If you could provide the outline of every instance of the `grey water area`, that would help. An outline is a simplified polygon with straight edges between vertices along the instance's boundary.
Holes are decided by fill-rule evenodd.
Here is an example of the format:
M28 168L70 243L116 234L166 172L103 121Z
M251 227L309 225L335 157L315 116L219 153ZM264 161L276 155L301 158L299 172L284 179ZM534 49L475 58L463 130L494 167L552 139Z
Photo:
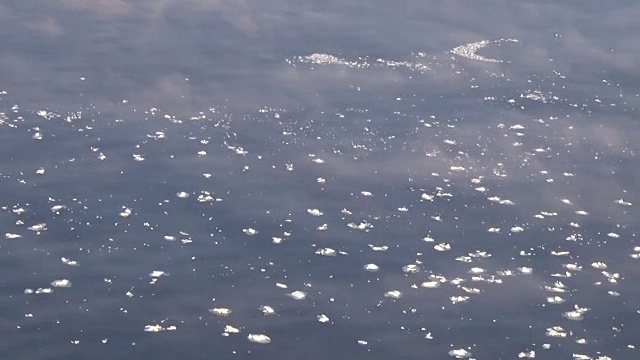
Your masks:
M640 189L640 61L640 2L483 1L240 1L8 0L0 4L0 358L7 359L445 359L638 359L640 355Z

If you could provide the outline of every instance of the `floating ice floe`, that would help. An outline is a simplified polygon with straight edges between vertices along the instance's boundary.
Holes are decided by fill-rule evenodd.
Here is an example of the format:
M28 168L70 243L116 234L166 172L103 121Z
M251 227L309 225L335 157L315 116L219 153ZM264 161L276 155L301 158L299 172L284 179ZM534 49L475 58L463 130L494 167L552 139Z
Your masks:
M163 276L168 276L169 274L164 271L156 270L154 271L152 271L149 275L150 277L155 278Z
M546 335L549 337L561 338L565 338L567 335L567 333L565 329L559 326L552 326L554 327L547 328L546 331Z
M426 281L421 284L421 287L430 289L437 288L441 286L441 282L439 281Z
M448 355L455 358L460 359L468 358L472 356L472 353L467 350L463 349L453 349L455 350L450 350L448 353Z
M229 316L232 312L232 310L227 308L213 308L208 311L215 315L224 317Z
M41 223L33 225L29 227L28 226L28 230L36 232L41 232L47 230L47 224L45 223Z
M321 314L317 316L318 321L322 323L326 323L330 321L330 320L325 314Z
M13 233L5 233L5 238L8 239L15 239L22 238L22 235Z
M364 270L371 272L375 272L379 270L379 266L375 264L372 263L364 265Z
M153 325L146 325L144 329L145 332L151 332L155 333L163 331L173 331L177 330L177 326L170 326L166 327L166 328L161 325L157 324Z
M329 248L323 248L315 251L315 254L325 256L337 256L337 254L336 250Z
M66 207L65 205L55 205L50 208L51 212L58 214L63 210L67 208Z
M123 210L119 215L124 218L128 218L132 213L132 210L128 208L124 207L123 206Z
M324 214L318 209L307 209L307 213L313 216L321 216Z
M55 280L51 282L51 284L53 287L64 288L70 288L72 284L71 281L70 281L66 279L61 279L59 280Z
M229 334L236 334L240 332L240 329L232 326L230 325L225 325L224 332L224 333Z
M393 291L389 291L384 294L385 297L393 299L399 299L403 296L402 292L401 292L397 290L391 290Z
M450 300L452 304L463 303L467 302L469 300L469 296L452 296L451 295Z
M410 274L416 273L420 271L420 269L419 265L415 264L409 264L404 266L403 267L403 272L408 273L412 273Z
M554 296L550 297L547 297L547 302L551 304L561 304L565 302L566 300L558 296Z
M73 260L63 257L62 256L61 261L65 264L71 266L79 266L79 263L77 261Z
M451 250L451 245L446 243L442 243L435 245L434 248L437 251L442 252Z
M255 235L259 232L258 231L252 228L246 228L242 230L244 234L251 236Z
M262 344L267 344L271 342L271 338L269 336L262 334L249 334L247 338L251 342Z
M302 291L294 291L286 295L288 296L295 300L302 300L306 299L307 293Z
M583 315L590 309L586 308L581 308L576 305L573 311L564 312L562 315L569 320L578 321L582 320L584 317Z
M259 308L265 316L266 315L272 315L276 314L276 312L273 307L266 305L262 305L264 306L260 306Z

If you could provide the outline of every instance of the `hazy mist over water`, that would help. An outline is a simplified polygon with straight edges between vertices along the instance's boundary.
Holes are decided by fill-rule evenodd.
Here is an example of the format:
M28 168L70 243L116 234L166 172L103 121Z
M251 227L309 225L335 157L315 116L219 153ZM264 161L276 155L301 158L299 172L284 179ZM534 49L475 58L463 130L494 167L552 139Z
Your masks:
M222 1L24 0L0 2L0 324L0 355L13 359L159 358L210 359L385 359L446 358L637 359L640 333L639 152L640 62L640 2L588 2L334 1Z

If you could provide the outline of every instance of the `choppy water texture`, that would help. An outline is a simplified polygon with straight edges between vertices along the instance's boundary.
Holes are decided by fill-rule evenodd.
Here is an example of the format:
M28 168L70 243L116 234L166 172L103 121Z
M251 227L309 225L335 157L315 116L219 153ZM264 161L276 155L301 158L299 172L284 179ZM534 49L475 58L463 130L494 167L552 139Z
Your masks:
M72 0L55 2L9 1L0 6L0 151L0 301L3 357L18 359L154 358L217 359L385 359L448 358L637 359L640 343L639 145L640 79L637 74L640 49L639 4L632 2L601 3L503 2L476 3L415 1L384 5L367 2L86 1Z

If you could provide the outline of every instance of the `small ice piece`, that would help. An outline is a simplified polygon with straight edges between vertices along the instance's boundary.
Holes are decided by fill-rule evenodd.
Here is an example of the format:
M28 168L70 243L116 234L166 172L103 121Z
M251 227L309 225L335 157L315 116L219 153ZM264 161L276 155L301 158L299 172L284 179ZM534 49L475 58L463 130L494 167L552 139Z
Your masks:
M384 294L385 297L393 299L399 299L402 297L403 293L397 290L391 290L393 291L389 291Z
M561 200L564 204L568 204L568 205L572 204L570 200L568 199L563 199Z
M607 269L608 267L605 263L601 262L595 262L591 264L591 265L594 269L603 270Z
M168 276L169 274L163 271L155 270L150 273L149 276L155 278L162 276Z
M39 175L43 175L45 172L45 168L43 167L38 168L35 172L35 173Z
M464 349L453 349L455 350L450 350L448 353L449 356L459 359L468 358L472 356L472 353Z
M259 308L265 316L266 315L274 315L276 312L273 307L266 305L262 305L264 306L260 306Z
M496 227L492 227L487 230L487 231L491 233L498 233L500 232L500 228Z
M579 210L574 212L578 215L586 216L589 213L583 210Z
M281 244L283 241L283 239L279 237L272 237L272 243L275 244Z
M330 321L330 320L325 314L321 314L317 316L318 321L322 323L325 323Z
M286 295L288 296L295 300L303 300L306 298L307 294L306 292L300 291L294 291Z
M312 161L315 163L319 164L323 164L325 161L323 159L319 158L314 158Z
M516 233L518 233L523 231L525 230L521 227L519 226L515 226L511 228L511 232Z
M359 340L356 342L360 345L367 345L368 343L368 341L364 340Z
M247 228L243 229L243 233L250 236L256 235L258 232L258 231L254 229L249 227L250 228Z
M256 343L263 344L267 344L271 342L271 338L269 336L262 334L249 334L247 338L248 338L249 341Z
M400 207L399 206L398 211L403 212L407 212L410 210L406 207Z
M177 193L176 192L176 196L179 198L187 198L191 195L189 193L182 191Z
M17 234L13 233L5 233L5 238L8 239L15 239L22 238L22 235Z
M479 267L474 267L467 271L471 274L480 274L484 272L485 270Z
M347 215L352 215L352 212L348 210L345 208L344 208L341 210L342 214Z
M619 238L620 236L619 234L612 232L611 232L607 234L610 237L615 238Z
M315 254L325 256L336 256L337 254L336 250L329 248L324 248L316 250Z
M450 169L452 171L464 171L466 170L465 167L461 166L451 166Z
M361 193L363 196L367 196L368 197L373 196L373 193L372 193L368 191L361 191Z
M364 265L364 270L371 272L375 272L379 270L379 266L375 264L372 263Z
M313 216L321 216L324 214L318 209L307 209L308 214L312 215Z
M214 315L221 316L225 317L230 315L232 312L232 310L227 308L211 308L213 309L209 309L209 312L213 313Z
M617 199L619 200L615 200L615 203L621 205L627 206L631 206L633 204L622 199Z
M144 161L145 159L145 157L143 155L139 154L133 154L133 157L135 161Z
M285 284L279 283L274 284L276 285L276 287L284 289L288 288L289 287Z
M66 288L70 288L72 284L70 283L72 282L66 279L61 279L59 280L55 280L50 283L53 287Z

